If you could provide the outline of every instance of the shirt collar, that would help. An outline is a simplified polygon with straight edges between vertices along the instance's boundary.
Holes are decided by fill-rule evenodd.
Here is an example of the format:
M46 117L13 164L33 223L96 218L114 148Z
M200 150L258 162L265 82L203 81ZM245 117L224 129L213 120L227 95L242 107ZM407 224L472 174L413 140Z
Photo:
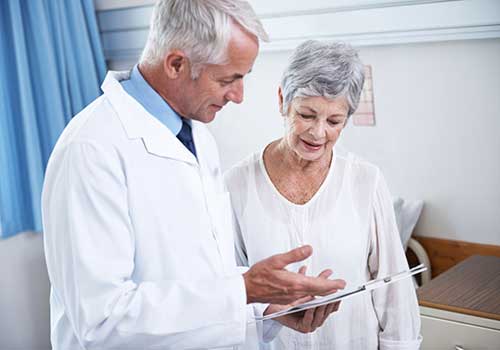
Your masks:
M148 112L162 123L175 135L179 133L182 127L182 117L174 110L170 106L149 84L144 78L138 68L138 65L135 65L130 75L130 79L121 81L121 84L125 91L142 105Z

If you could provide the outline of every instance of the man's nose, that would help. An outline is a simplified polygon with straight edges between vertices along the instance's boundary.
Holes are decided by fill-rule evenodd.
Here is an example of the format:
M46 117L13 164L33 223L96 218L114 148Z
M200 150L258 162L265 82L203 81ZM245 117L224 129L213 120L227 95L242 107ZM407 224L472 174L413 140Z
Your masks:
M227 100L231 101L237 104L239 104L243 101L244 93L244 89L243 80L239 79L233 83L230 89L227 93L226 96Z

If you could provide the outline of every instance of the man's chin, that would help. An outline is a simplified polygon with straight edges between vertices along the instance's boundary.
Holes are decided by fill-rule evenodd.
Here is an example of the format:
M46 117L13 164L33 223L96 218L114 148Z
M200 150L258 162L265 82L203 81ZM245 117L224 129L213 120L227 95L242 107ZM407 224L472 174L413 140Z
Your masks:
M215 119L216 115L216 113L210 113L212 114L208 114L200 116L194 116L190 119L195 120L206 124L211 122Z
M208 117L206 120L206 123L210 123L211 122L215 119L216 115L216 113L214 113L209 116Z

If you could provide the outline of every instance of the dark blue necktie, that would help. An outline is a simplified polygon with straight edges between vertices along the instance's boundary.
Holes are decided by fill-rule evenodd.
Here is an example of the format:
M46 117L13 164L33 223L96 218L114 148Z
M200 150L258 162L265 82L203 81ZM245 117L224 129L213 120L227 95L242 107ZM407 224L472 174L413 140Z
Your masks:
M197 157L194 142L193 140L191 127L186 120L182 119L182 127L179 133L178 133L177 137L188 150L196 157Z

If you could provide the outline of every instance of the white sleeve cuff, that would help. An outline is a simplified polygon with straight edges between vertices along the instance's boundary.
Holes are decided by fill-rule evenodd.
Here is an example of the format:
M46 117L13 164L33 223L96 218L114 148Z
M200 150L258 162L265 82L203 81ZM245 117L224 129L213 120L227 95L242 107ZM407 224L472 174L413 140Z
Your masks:
M274 339L281 329L282 325L278 322L273 320L266 320L262 322L259 322L259 335L262 341L266 343L270 342ZM269 305L270 304L255 303L251 305L253 305L254 309L254 313L256 317L261 317Z
M379 350L419 350L422 339L421 335L420 334L416 340L397 341L395 340L385 339L379 339Z

